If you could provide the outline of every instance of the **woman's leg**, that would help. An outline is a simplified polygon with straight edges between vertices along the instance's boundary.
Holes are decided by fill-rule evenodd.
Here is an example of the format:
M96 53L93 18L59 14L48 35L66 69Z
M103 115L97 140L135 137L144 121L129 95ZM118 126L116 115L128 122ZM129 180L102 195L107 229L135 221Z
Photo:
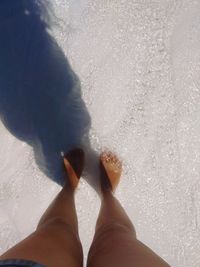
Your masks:
M65 165L68 172L68 178L64 187L46 211L42 217L35 232L5 253L0 258L0 260L9 259L23 259L35 261L49 267L81 267L83 263L83 258L82 249L78 234L78 225L74 199L74 193L75 189L70 180L77 179L81 174L84 162L82 150L75 149L65 156L71 164ZM76 173L77 174L77 177L73 177ZM71 166L72 166L76 172L74 172Z
M113 196L112 192L117 185L121 172L121 165L117 157L112 154L104 153L101 157L101 176L102 198L101 207L96 226L96 230L93 242L90 249L88 257L88 267L165 267L169 267L169 265L151 250L139 241L137 240L134 227L118 200Z

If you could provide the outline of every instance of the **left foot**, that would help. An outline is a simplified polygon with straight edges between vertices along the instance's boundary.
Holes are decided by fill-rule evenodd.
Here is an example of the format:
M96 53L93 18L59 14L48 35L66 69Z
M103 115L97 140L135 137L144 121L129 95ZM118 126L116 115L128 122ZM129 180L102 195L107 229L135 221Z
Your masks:
M82 173L84 165L84 152L82 149L78 148L70 150L68 153L67 152L64 156L64 165L68 175L68 180L72 188L72 189L76 189L77 186L79 182L80 177Z

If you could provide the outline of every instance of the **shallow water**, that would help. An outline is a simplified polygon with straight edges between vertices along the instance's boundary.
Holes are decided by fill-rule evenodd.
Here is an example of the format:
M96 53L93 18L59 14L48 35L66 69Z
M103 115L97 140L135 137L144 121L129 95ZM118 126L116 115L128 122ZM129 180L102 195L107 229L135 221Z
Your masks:
M124 171L117 195L134 224L139 238L173 266L178 267L200 267L200 261L200 177L200 110L199 106L200 96L200 46L200 2L193 0L160 0L132 1L124 0L112 1L80 0L76 2L69 0L52 1L58 24L54 23L53 34L80 80L81 84L82 97L91 120L90 130L87 139L94 151L98 153L106 147L117 152L123 160ZM40 216L50 201L60 189L59 185L47 177L48 173L41 168L42 162L34 161L37 150L33 144L24 139L17 139L16 134L2 123L0 127L0 174L0 254L34 230ZM95 222L99 207L99 199L92 187L82 180L77 195L77 208L79 217L80 233L86 255L93 236ZM75 129L76 120L72 120L72 128ZM56 147L49 151L57 151Z

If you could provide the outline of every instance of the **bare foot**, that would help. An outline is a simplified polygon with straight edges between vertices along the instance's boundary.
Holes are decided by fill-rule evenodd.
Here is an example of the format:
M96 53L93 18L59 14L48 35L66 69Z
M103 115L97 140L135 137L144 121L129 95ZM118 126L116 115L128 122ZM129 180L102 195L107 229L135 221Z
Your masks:
M102 152L100 156L100 161L101 181L101 187L102 191L106 191L110 190L114 192L119 182L122 171L122 164L121 162L114 153L110 152Z
M68 179L67 181L69 182L73 190L74 189L77 187L81 175L83 170L84 164L84 152L83 150L79 148L74 148L76 149L71 150L67 153L64 156L64 165L68 175L66 179Z

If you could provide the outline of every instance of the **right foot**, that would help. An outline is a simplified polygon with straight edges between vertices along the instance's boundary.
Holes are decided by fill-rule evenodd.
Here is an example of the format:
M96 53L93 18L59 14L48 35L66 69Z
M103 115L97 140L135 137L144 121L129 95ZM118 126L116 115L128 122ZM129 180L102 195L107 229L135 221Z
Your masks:
M114 153L110 152L102 152L100 156L100 161L101 181L101 188L102 192L105 191L110 191L114 192L119 182L122 171L122 164L121 162Z
M67 181L65 182L69 182L72 189L75 189L77 186L79 182L80 177L82 173L84 165L84 152L83 150L79 148L76 148L72 150L65 154L63 159L65 168L67 172L68 176L67 178L66 176Z

